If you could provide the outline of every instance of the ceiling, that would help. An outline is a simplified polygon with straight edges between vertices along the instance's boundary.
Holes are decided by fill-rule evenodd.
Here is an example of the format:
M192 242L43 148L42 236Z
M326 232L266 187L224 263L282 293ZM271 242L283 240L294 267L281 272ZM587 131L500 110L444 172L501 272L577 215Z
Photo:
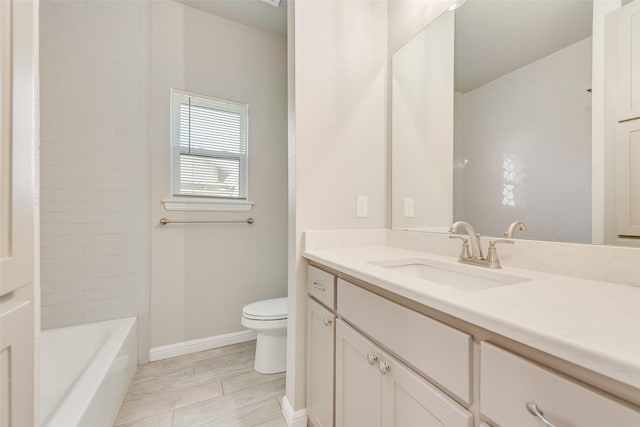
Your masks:
M197 9L231 20L275 34L286 36L287 30L287 4L286 0L281 0L278 8L274 7L261 0L175 0L178 2Z
M467 0L456 12L455 57L455 82L456 90L463 93L476 88L512 71L570 45L591 35L592 29L592 0ZM285 36L287 31L287 0L281 0L279 7L275 8L261 0L176 0L182 4L269 32Z
M455 56L455 84L456 90L463 93L474 89L510 72L590 36L592 32L592 0L468 0L456 11Z

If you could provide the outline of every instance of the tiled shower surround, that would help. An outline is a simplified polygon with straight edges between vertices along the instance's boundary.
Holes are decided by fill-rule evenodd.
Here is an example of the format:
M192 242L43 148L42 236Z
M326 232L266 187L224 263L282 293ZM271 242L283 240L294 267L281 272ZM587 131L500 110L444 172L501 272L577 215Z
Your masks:
M42 327L50 328L138 315L141 330L147 329L149 269L148 231L144 221L148 216L148 140L145 132L147 112L146 93L148 10L146 2L42 0L40 5L41 155L41 195ZM144 336L140 336L141 351L146 347Z

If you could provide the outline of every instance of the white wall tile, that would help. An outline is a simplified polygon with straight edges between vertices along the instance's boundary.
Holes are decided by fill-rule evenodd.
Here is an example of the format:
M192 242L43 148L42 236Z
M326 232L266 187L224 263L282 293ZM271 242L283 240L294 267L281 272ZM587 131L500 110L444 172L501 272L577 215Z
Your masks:
M454 163L463 167L454 169L454 220L465 220L473 224L477 231L485 235L500 236L514 220L523 220L529 229L518 237L530 239L582 243L591 243L591 94L586 91L591 87L591 38L589 37L514 71L471 91L456 96L457 112L455 134Z
M140 1L58 0L42 0L40 9L41 39L40 83L41 87L41 155L42 265L43 295L42 328L50 328L137 315L139 309L148 317L148 283L140 283L149 279L148 231L144 230L148 214L148 172L149 165L146 106L147 54L149 47L149 3ZM139 337L148 334L148 322L139 331ZM140 347L141 356L146 357L147 347ZM148 347L148 337L140 341Z
M68 246L56 245L41 249L41 257L45 259L48 258L76 257L79 256L84 255L84 248L81 246Z
M64 315L58 315L44 316L44 312L43 310L42 324L42 328L45 329L62 327L75 325L83 323L83 316L81 313L77 313Z
M54 267L54 260L52 259L41 259L40 266L41 270L52 270Z
M50 281L47 281L41 280L41 294L49 294L53 293L54 289L53 290L54 284L54 283Z
M51 294L42 295L42 305L55 305L81 301L84 293L80 290L74 291L58 292Z
M111 277L88 277L85 282L85 289L91 289L110 288L114 283L114 279ZM137 282L132 282L131 286L136 286Z
M107 299L103 299L101 300L82 300L77 302L62 304L58 304L54 306L55 315L60 315L78 313L84 313L88 312L105 310L110 308L110 301Z
M84 257L65 257L59 258L54 259L54 269L59 270L66 270L81 269L86 266L86 262Z
M55 293L58 293L72 291L84 291L86 288L86 283L84 278L80 277L80 278L60 280L61 281L53 281L53 289Z
M83 313L83 322L86 323L96 322L108 320L112 320L114 315L114 311L109 308L104 310L88 312Z

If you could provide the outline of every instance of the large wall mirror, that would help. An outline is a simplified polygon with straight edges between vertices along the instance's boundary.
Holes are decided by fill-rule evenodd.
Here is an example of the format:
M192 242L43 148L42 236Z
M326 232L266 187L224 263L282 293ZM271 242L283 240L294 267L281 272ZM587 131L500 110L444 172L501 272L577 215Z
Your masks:
M446 231L453 221L466 220L484 235L501 236L512 221L523 220L528 230L516 234L517 238L583 243L592 243L592 39L593 3L587 0L467 0L460 8L445 13L394 54L392 78L392 212L393 228L433 231Z

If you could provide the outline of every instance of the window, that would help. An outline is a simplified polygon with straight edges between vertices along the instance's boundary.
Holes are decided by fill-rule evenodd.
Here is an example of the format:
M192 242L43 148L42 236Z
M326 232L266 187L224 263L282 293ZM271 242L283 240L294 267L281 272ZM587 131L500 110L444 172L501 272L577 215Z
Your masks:
M221 201L247 201L247 159L248 123L248 105L240 103L172 90L171 100L172 189L173 196L207 199L215 198Z

